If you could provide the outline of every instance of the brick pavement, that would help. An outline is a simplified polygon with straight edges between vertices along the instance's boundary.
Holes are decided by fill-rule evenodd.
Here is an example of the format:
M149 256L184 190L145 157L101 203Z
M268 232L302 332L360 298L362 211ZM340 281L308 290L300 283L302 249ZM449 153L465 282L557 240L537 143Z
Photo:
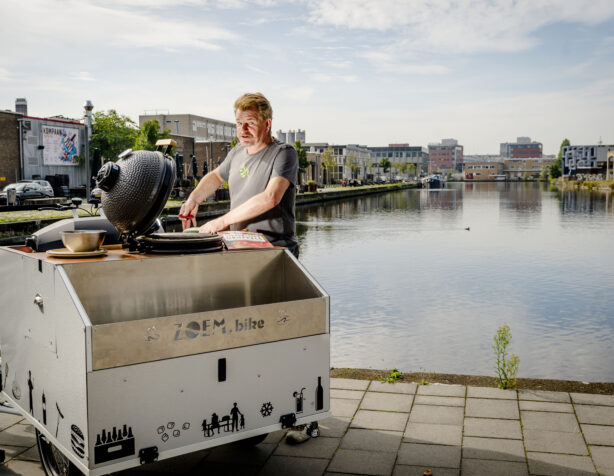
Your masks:
M371 381L331 379L331 407L333 416L320 424L322 436L299 445L287 445L283 430L272 434L259 446L247 448L231 444L119 473L123 476L148 473L155 475L173 474L244 475L319 475L367 475L420 476L429 467L435 476L510 475L614 475L614 396L528 390L508 390L450 385L402 383L390 384ZM35 445L34 429L18 416L0 414L0 446L7 451L7 462L0 466L0 475L43 475Z

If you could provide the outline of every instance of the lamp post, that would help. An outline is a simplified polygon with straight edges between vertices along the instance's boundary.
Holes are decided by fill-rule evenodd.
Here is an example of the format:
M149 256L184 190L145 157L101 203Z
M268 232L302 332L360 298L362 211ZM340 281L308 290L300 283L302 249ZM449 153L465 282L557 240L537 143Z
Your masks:
M86 200L89 200L90 195L91 179L90 174L89 151L89 144L90 138L92 134L92 116L93 104L90 100L86 100L84 105L85 115L85 156L86 178Z

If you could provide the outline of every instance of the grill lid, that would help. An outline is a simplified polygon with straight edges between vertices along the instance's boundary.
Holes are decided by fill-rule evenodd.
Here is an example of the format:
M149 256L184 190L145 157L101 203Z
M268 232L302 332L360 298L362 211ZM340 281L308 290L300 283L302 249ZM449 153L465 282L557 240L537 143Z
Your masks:
M102 189L101 202L105 214L108 219L121 233L134 236L144 234L148 232L163 209L170 195L176 176L175 164L171 157L159 151L133 151L129 149L121 154L117 162L107 162L100 170L96 178L97 186Z

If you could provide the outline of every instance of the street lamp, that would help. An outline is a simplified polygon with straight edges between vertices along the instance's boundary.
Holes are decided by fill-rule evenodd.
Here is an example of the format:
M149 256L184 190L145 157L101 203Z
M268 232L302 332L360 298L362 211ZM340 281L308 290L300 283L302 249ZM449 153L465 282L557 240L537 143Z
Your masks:
M176 129L176 135L180 134L179 133L178 124L179 124L179 120L166 120L166 123L169 124L173 122L175 123Z
M86 200L89 200L90 194L91 179L90 174L89 151L89 143L92 132L92 116L93 104L90 100L86 100L84 105L85 115L85 155L86 177Z

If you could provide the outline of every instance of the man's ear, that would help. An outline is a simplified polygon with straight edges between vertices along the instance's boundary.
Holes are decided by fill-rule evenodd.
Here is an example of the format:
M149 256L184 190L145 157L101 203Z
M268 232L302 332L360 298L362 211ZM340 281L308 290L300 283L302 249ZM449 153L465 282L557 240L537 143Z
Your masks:
M272 120L271 118L267 118L266 121L267 133L270 133L271 131Z

